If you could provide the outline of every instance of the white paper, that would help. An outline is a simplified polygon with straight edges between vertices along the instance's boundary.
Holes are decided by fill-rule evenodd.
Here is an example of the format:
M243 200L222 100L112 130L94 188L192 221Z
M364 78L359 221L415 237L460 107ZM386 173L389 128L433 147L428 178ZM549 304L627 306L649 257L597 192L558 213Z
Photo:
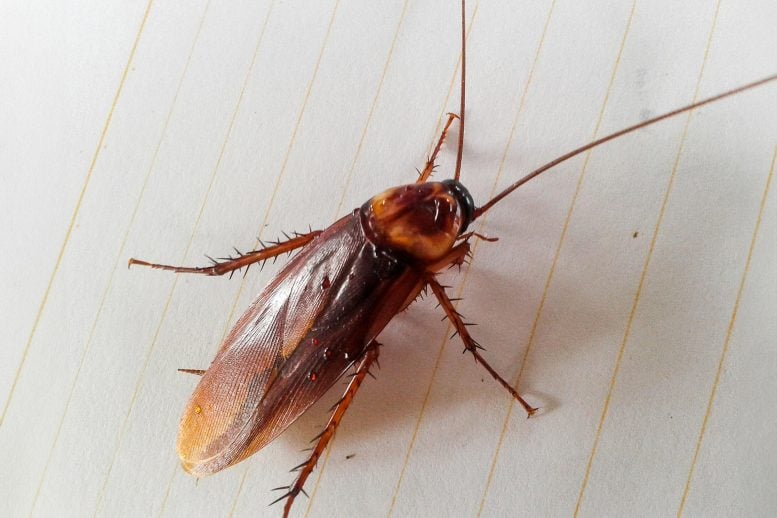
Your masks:
M448 111L458 111L459 8L455 1L152 1L140 3L6 1L0 16L0 150L3 257L0 261L0 393L3 412L0 427L0 516L280 516L271 488L288 484L309 440L320 431L339 386L274 442L244 463L198 482L181 471L174 448L179 416L197 380L175 368L207 368L224 333L278 268L252 269L245 278L204 278L126 267L128 257L191 265L290 231L324 227L385 188L414 180ZM493 366L520 389L543 412L531 421L462 349L430 299L417 303L382 334L381 370L361 388L331 447L293 508L293 516L777 516L777 194L772 181L777 141L777 85L773 84L648 128L562 165L499 203L477 229L500 240L477 243L472 266L444 275ZM469 1L466 143L462 179L479 203L529 170L591 139L777 71L777 5L773 2ZM452 175L457 131L455 125L434 178Z

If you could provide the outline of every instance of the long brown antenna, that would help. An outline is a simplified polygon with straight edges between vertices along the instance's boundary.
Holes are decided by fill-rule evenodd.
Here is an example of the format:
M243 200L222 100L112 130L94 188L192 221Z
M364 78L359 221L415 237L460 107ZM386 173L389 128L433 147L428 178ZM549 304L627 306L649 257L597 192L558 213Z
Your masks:
M604 137L593 141L585 145L567 153L542 166L528 174L508 187L475 211L473 219L477 219L498 202L527 182L567 160L599 145L650 125L702 106L765 84L777 79L777 73L762 79L736 88L678 109L650 119L626 128Z
M456 166L454 175L454 179L459 181L462 163L465 122L465 97L466 57L466 41L465 0L462 0L461 5L461 69L460 92L459 129L458 147L457 154Z

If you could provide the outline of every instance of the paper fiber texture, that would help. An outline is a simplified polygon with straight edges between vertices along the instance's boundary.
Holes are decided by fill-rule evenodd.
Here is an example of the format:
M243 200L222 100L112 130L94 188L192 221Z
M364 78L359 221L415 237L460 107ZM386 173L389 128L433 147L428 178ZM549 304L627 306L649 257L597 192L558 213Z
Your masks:
M126 268L128 258L194 265L291 231L323 227L387 187L413 181L448 111L458 111L459 7L454 0L285 2L264 0L152 1L140 2L5 3L0 21L0 204L2 208L0 276L0 466L0 516L280 516L271 488L288 484L341 388L334 390L276 441L246 462L198 483L181 470L174 449L179 416L197 381L176 368L207 368L226 330L274 273L278 265L227 280ZM416 303L382 334L381 370L365 382L330 448L293 509L293 516L777 516L777 195L773 176L777 138L777 85L771 85L662 123L578 157L517 191L475 226L498 243L477 242L472 264L443 276L495 368L544 412L531 421L466 354L430 299ZM590 139L777 71L777 5L774 1L470 1L466 138L462 179L479 204L525 172ZM434 178L452 174L457 130L455 124Z

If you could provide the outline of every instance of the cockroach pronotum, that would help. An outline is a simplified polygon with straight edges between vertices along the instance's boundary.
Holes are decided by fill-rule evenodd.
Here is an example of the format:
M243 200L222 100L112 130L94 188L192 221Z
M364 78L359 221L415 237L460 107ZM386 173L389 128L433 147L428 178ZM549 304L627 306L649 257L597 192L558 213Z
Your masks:
M228 274L286 253L297 252L257 296L223 341L210 367L205 370L180 369L202 377L181 418L177 449L185 470L198 477L209 475L244 460L276 438L351 368L355 369L324 430L317 437L309 458L298 466L296 479L275 502L285 499L284 516L288 513L366 376L379 356L378 336L395 315L409 306L422 291L431 291L469 353L524 409L529 417L536 411L484 358L480 347L435 275L440 271L463 263L470 252L470 239L491 239L469 230L471 224L517 188L551 168L598 145L679 114L777 79L774 75L644 121L580 147L534 170L483 204L478 206L460 180L465 122L465 79L466 75L465 4L462 0L460 109L458 115L450 114L439 139L415 183L387 189L323 230L311 230L248 252L201 267L178 267L131 259L128 263L171 271L215 276ZM449 129L457 119L459 129L455 171L452 179L430 182L436 159Z

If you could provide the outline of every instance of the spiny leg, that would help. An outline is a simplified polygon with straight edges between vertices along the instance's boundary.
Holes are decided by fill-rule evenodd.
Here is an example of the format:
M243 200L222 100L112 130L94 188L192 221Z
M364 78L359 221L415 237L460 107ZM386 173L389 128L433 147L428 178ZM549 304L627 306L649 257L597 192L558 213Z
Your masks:
M284 506L284 518L288 515L296 497L300 492L304 492L303 486L315 467L319 459L334 435L335 431L366 375L370 374L369 369L372 364L376 362L379 354L379 344L373 340L367 347L366 351L359 362L342 397L333 407L333 413L324 429L314 440L316 444L307 460L293 469L292 471L299 471L299 475L292 485L276 488L276 490L288 490L285 494L273 501L271 505L286 498L287 500Z
M230 277L237 270L244 267L248 267L252 264L270 259L304 246L309 243L322 232L317 230L302 234L295 233L293 237L289 237L287 241L273 243L260 249L245 253L240 253L235 257L222 258L218 261L211 259L213 265L205 267L185 267L151 263L133 258L129 260L128 267L138 265L180 273L186 273L201 274L211 276L217 276L229 273Z
M431 155L427 161L423 170L420 174L416 183L423 183L427 181L431 175L435 166L435 160L447 136L448 131L454 119L460 118L455 114L449 112L447 121L442 131L438 141Z
M469 232L458 236L462 241L451 249L447 254L427 267L426 272L436 273L441 271L447 267L460 266L465 263L466 259L470 254L471 247L468 240L473 237L489 242L493 242L498 241L498 238L485 236L476 232Z
M431 273L436 273L441 271L447 267L459 266L465 262L466 258L469 254L471 248L469 242L465 241L455 246L444 256L427 267L427 271Z
M433 274L427 272L425 279L427 283L431 288L438 301L456 330L456 334L460 336L464 344L466 350L472 353L477 363L481 364L492 376L499 383L522 405L530 418L538 410L528 404L509 383L500 376L486 361L480 354L478 350L483 348L472 338L467 329L467 325L463 322L462 317L454 307L452 302L445 292L444 288L438 283Z

